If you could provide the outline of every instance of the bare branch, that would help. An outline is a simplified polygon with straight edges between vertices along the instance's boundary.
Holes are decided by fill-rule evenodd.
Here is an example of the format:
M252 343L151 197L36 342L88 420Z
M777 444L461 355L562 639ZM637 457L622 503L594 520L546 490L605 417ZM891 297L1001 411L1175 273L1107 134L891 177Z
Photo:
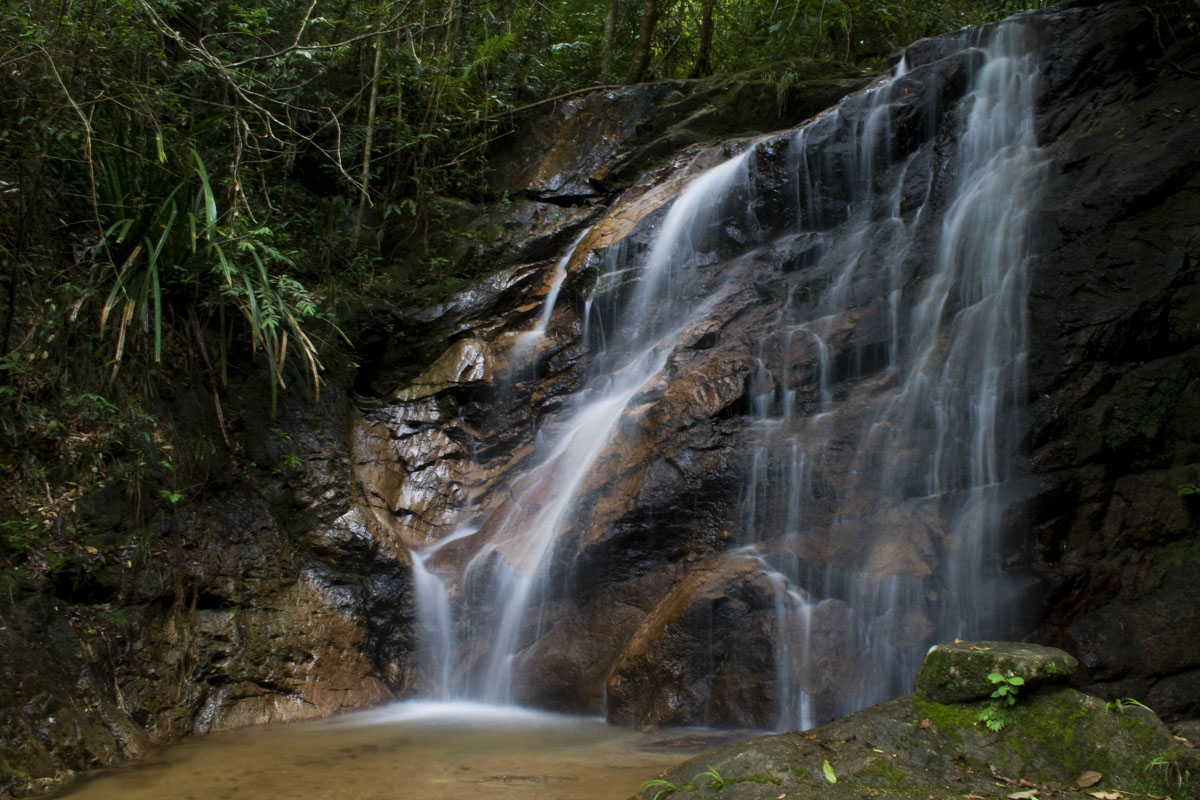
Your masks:
M84 149L89 178L89 187L93 202L92 207L97 237L107 247L104 236L104 228L100 218L97 198L96 175L93 154L93 131L90 119L75 100L62 77L52 56L41 44L35 45L43 54L55 78L68 102L78 116L84 129L85 138Z
M281 119L255 97L265 97L242 86L234 77L232 66L224 64L203 46L188 41L181 33L170 26L146 0L138 0L139 5L148 16L159 33L173 40L186 52L190 54L200 63L216 71L242 102L256 111L266 128L266 136L283 143L274 133L273 126L285 130L291 135L312 145L334 164L340 173L352 186L361 191L363 187L357 178L345 169L339 154L334 157L310 136L303 133Z

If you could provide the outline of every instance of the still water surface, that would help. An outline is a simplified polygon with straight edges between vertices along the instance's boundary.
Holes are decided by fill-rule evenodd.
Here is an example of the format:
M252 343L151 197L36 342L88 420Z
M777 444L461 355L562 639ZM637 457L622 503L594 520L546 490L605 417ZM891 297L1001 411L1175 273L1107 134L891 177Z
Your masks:
M557 800L623 800L634 794L647 779L707 748L734 739L736 735L704 729L665 729L648 734L610 726L599 719L460 703L406 702L323 721L250 729L199 739L159 750L133 766L99 772L61 790L55 797L76 800L227 800L303 800L426 800L478 796L504 800L553 797Z

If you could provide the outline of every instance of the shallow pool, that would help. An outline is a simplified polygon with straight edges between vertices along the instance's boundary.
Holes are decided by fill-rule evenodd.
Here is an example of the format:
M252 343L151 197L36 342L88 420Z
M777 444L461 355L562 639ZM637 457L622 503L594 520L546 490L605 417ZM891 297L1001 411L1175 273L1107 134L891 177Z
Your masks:
M702 729L667 729L645 733L609 726L600 719L459 703L403 702L327 720L256 728L198 739L158 750L136 764L90 774L52 796L77 800L226 800L270 800L306 798L361 800L425 800L480 796L502 800L533 798L564 800L622 800L634 794L647 779L707 748L739 737L735 734Z

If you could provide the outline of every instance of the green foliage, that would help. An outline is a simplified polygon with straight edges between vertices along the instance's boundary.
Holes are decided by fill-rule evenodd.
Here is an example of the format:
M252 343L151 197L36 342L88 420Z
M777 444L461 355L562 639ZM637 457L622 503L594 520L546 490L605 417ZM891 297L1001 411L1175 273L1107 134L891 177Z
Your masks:
M640 790L643 794L651 790L658 790L652 795L651 800L658 800L671 794L679 791L681 787L664 779L653 779L644 783Z
M75 610L77 623L90 635L97 635L103 628L123 628L129 625L130 620L126 611L119 607L115 607L109 603L77 606Z
M822 764L822 772L826 781L831 784L837 784L837 779L836 774L832 766L828 760L824 760Z
M283 454L280 458L281 469L292 470L298 469L302 464L302 460L297 454L290 452Z
M719 35L714 38L712 60L719 71L728 73L760 68L777 63L795 62L798 57L809 59L834 59L856 63L877 63L895 50L919 38L985 22L994 21L1017 12L1049 5L1048 0L939 0L917 3L894 0L795 0L765 5L751 0L725 0L717 3L714 24ZM651 71L659 79L687 77L692 68L700 30L699 3L673 4L658 25ZM631 39L635 32L631 30L625 35Z
M31 551L38 539L39 528L37 519L31 518L25 519L0 521L0 547L5 554L22 556Z
M1120 414L1108 424L1104 436L1106 447L1127 457L1142 458L1150 462L1160 456L1154 454L1161 449L1157 446L1173 418L1181 397L1191 382L1200 372L1200 368L1191 359L1169 363L1155 370L1153 386L1144 394L1129 393L1129 402L1119 410Z
M1115 711L1119 713L1124 713L1125 706L1131 706L1142 709L1150 713L1154 713L1149 707L1132 697L1117 698L1106 703L1106 708L1111 711Z
M990 673L987 679L997 687L990 696L1009 706L1015 704L1019 689L1025 682L1021 676L1005 676L999 673Z
M705 785L710 788L721 788L729 784L711 765L707 770L700 773L693 777L692 783ZM702 783L706 779L708 781Z
M189 146L185 165L178 176L167 168L166 157L159 149L161 163L130 161L122 148L98 155L97 214L104 226L101 240L94 248L95 256L117 267L101 311L99 324L103 333L111 316L115 321L114 375L124 353L132 322L137 319L152 333L153 362L163 360L163 308L174 303L178 316L232 312L244 320L252 349L264 351L273 387L284 386L283 374L289 339L303 360L315 391L319 385L320 360L304 323L317 316L317 305L306 287L279 269L295 266L293 260L269 243L273 234L268 226L249 227L238 214L221 214L206 164L197 150Z
M1160 754L1150 759L1142 769L1146 779L1136 782L1136 788L1141 795L1162 797L1167 796L1181 800L1197 800L1194 782L1192 778L1192 769L1197 761L1188 751L1181 748Z
M1007 711L1017 702L1019 688L1026 683L1021 676L1006 676L1000 673L989 673L988 678L991 683L996 686L990 697L992 698L984 708L978 713L977 720L994 733L1004 729L1011 721Z

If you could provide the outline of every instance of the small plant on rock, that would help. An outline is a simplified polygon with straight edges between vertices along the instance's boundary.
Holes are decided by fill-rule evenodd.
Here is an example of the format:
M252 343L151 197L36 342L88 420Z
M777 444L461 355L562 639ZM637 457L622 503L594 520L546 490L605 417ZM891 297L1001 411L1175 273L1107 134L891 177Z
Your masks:
M990 673L987 678L996 687L991 695L991 699L978 715L976 720L994 732L998 732L1007 726L1011 721L1008 714L1009 710L1016 702L1019 689L1025 682L1021 676L1005 676L1000 673Z
M659 789L652 797L652 800L658 800L663 797L679 791L679 786L671 782L664 779L652 779L643 784L641 791L644 793L651 789Z
M1110 711L1115 711L1119 713L1124 713L1126 706L1131 706L1139 708L1151 713L1155 713L1149 707L1134 698L1130 697L1121 698L1119 697L1106 703L1106 709Z
M710 788L720 788L726 786L728 782L710 765L709 769L696 775L692 780L693 783L700 783L703 778L709 779L706 785Z
M1173 786L1175 790L1182 790L1191 780L1191 772L1167 755L1161 755L1154 758L1144 767L1144 772L1157 772L1164 788L1169 788Z

